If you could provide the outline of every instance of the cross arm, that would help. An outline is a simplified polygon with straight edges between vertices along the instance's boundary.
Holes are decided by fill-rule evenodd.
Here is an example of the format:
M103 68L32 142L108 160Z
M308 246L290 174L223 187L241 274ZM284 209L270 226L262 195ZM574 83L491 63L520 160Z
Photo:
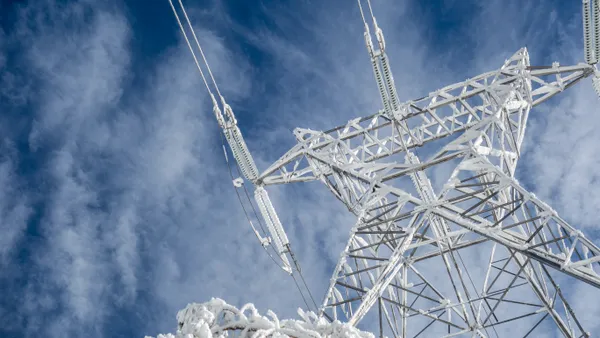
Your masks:
M532 67L526 62L512 64L507 61L507 65L499 70L486 73L474 78L442 88L426 97L403 104L401 110L390 116L383 111L366 117L351 120L344 125L324 132L298 128L294 132L298 141L296 145L260 175L259 180L265 184L278 184L316 180L329 173L326 167L318 165L307 156L310 151L326 158L337 159L342 162L365 163L372 162L465 130L475 125L495 113L495 99L502 93L509 91L516 93L507 108L517 110L524 107L531 108L547 100L585 78L594 74L593 66L582 64L567 66Z

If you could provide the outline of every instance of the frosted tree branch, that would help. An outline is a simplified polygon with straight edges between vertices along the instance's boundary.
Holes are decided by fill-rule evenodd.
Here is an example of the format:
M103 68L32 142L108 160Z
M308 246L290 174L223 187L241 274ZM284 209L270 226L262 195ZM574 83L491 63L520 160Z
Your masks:
M319 319L313 312L305 312L301 309L297 309L301 320L280 320L271 310L267 311L266 316L261 316L256 309L253 304L247 304L239 309L218 298L214 298L208 302L200 304L196 303L190 304L185 308L177 313L178 326L176 334L160 334L155 338L201 338L224 337L251 337L255 338L272 337L315 338L327 337L335 338L339 337L356 338L374 338L373 334L361 331L348 324L337 321L330 323L323 319ZM147 335L146 338L153 338Z

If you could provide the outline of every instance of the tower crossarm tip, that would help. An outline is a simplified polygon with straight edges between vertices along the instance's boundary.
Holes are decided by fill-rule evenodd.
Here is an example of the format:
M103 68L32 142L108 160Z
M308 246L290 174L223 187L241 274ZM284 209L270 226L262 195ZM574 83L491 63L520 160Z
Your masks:
M529 72L532 85L532 106L535 106L545 101L567 89L583 79L594 75L595 71L595 66L583 63L571 66L561 66L556 63L552 66L548 67L531 67Z
M282 184L296 182L306 182L319 179L321 173L318 169L316 163L312 162L309 157L306 142L301 141L276 161L260 175L258 181L260 184L269 185Z

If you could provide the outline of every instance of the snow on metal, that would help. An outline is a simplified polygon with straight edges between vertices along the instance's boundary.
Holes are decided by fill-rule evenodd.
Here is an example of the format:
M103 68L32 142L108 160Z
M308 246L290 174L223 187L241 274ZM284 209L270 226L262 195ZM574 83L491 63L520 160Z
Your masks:
M361 331L348 324L337 322L331 323L323 319L319 319L314 313L297 309L301 320L280 320L270 309L265 316L260 315L253 304L247 304L240 309L228 304L224 300L214 298L210 301L200 304L194 303L190 304L184 309L178 312L177 317L178 326L175 334L160 334L155 338L185 338L250 337L255 338L278 337L311 338L374 338L373 334Z
M315 337L340 334L359 335L352 327L363 324L373 328L381 337L462 337L537 336L552 329L566 337L589 337L558 284L556 276L573 277L600 289L600 249L582 232L559 216L556 211L522 186L515 178L529 115L537 106L590 76L600 98L600 73L596 67L600 51L600 0L583 0L584 54L586 62L570 66L531 66L527 48L520 49L497 69L437 90L422 98L401 102L398 96L382 30L377 24L370 1L366 0L371 23L367 22L362 0L358 1L365 29L364 35L383 109L368 116L353 119L344 124L324 132L298 128L294 132L298 143L260 175L229 107L219 92L197 39L193 35L221 101L224 115L213 95L174 8L175 14L213 101L215 114L244 177L255 185L255 198L285 271L292 273L287 254L301 273L283 227L265 189L268 185L320 181L358 218L350 233L350 238L336 266L317 316L300 312L305 321L279 321L273 313L261 318L250 304L239 311L217 300L201 305L191 305L178 315L180 333L201 337L223 336L226 332L239 331L241 335ZM373 44L369 26L376 32L377 48ZM253 228L262 244L269 243ZM236 187L246 189L242 182L233 180ZM179 0L190 29L191 25Z
M319 313L324 318L357 324L365 320L382 335L397 337L430 336L476 336L481 337L538 335L552 326L565 337L589 336L577 319L550 270L556 270L600 288L600 249L578 230L559 217L555 210L526 190L514 177L530 112L537 106L587 77L592 77L594 86L599 91L600 82L596 68L594 14L599 2L584 1L585 63L572 66L531 66L527 49L520 49L498 69L440 89L422 98L399 103L383 41L383 31L377 26L370 4L369 8L380 49L374 49L365 15L359 0L365 26L365 40L384 109L372 115L351 120L346 124L324 132L302 129L294 130L299 143L261 174L257 182L265 185L320 181L359 218L350 233L350 239L336 267ZM435 189L431 181L433 176L442 172L451 173L444 184ZM471 258L487 260L487 264L475 266L460 255L466 251Z

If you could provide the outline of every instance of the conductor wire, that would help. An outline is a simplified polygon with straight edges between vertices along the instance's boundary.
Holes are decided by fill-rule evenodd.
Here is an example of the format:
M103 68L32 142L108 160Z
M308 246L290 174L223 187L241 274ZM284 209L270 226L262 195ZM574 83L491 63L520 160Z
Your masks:
M206 66L208 71L216 90L218 95L223 101L223 97L220 92L211 70L201 46L193 29L190 21L184 6L182 2L182 0L178 0L181 7L189 27L192 32L192 34L199 50Z
M234 187L239 203L242 208L246 218L250 225L255 230L250 217L246 208L243 203L242 198L237 188ZM229 174L232 180L234 179L233 172L229 161L226 155L226 152L224 152L225 156L225 160L227 165ZM262 242L261 244L269 256L277 266L281 268L281 265L279 264L268 250L267 247L262 245ZM266 232L259 217L257 217L258 222L259 220L259 225L264 235L266 236ZM226 149L224 139L222 133L219 133L220 135L222 145L224 150ZM258 238L260 242L260 240L262 239Z
M220 91L211 69L208 63L206 56L196 35L182 0L178 0L180 6L189 29L192 35L216 91L223 105L225 101ZM213 96L212 91L192 46L185 29L175 8L172 0L168 0L176 18L178 24L183 34L189 49L207 90L210 96ZM238 201L241 206L245 216L248 222L254 231L259 240L262 241L252 222L250 215L243 202L238 188L234 187ZM253 214L259 222L259 226L265 236L267 233L250 197L247 188L243 185L244 193L252 209ZM230 178L234 181L233 171L227 155L223 133L219 133ZM312 302L318 311L318 307L301 271L297 267L296 269L307 291ZM310 306L292 270L291 275L298 290L308 310L310 310ZM281 266L269 251L266 245L261 245L274 263L281 268ZM236 168L239 175L240 171L239 165L236 161ZM280 256L279 258L280 261L285 264ZM276 249L271 246L272 250Z
M208 92L212 95L212 93L209 86L198 60L191 44L188 37L184 27L183 26L175 8L172 2L172 0L168 0L175 16L179 26L185 39L189 49L192 54L193 58L201 76ZM193 29L191 33L194 33Z

